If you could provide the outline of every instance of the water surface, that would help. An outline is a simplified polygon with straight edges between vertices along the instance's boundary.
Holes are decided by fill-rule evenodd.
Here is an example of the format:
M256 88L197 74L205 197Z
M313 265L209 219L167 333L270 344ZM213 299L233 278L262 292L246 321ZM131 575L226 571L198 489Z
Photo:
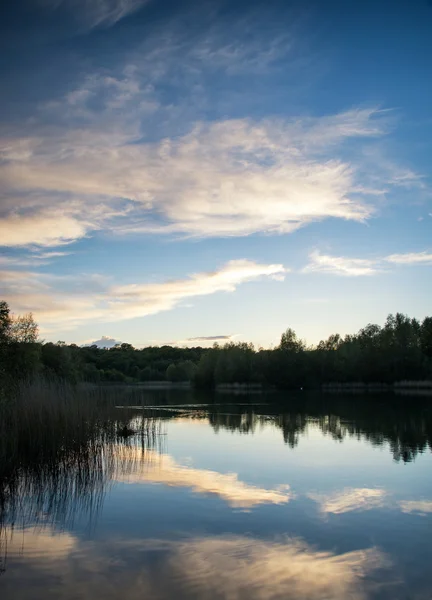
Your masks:
M2 492L2 513L0 593L2 600L115 598L264 600L271 599L432 599L432 454L432 404L425 398L396 397L296 395L196 395L191 392L121 390L113 417L117 431L126 425L136 433L123 437L89 440L88 451L68 455L61 463L20 475L19 481Z

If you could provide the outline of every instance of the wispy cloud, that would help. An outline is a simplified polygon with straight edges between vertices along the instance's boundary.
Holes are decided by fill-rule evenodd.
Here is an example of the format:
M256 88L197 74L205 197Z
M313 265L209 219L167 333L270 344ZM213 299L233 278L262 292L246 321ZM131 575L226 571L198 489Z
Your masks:
M328 273L345 276L359 276L372 275L378 272L378 261L369 259L357 258L352 258L322 254L318 251L313 251L310 255L310 263L303 269L303 273L318 272Z
M109 26L113 25L120 20L130 14L137 11L151 0L41 0L46 5L55 8L64 7L72 13L79 22L83 22L86 27L90 29L99 26Z
M361 221L371 216L373 209L356 191L356 167L335 156L329 158L329 148L335 148L347 139L378 135L381 130L377 113L372 110L354 110L331 117L311 119L253 121L248 119L196 124L189 134L153 143L136 143L136 128L103 131L69 131L58 137L41 137L28 141L25 154L17 151L23 147L23 139L7 140L3 145L3 162L0 173L5 188L23 200L10 211L4 210L0 220L0 234L3 245L37 244L51 246L76 240L99 228L124 233L140 232L200 236L242 236L258 232L273 233L289 233L308 223L330 217ZM34 194L36 190L45 192L37 207ZM25 207L27 195L31 200L31 210Z
M302 269L302 273L319 272L345 276L366 276L375 274L384 271L389 264L400 266L432 265L432 253L427 251L401 254L393 254L385 257L381 257L374 259L344 257L342 256L334 256L327 254L323 254L317 250L309 254L309 263Z
M156 283L136 283L120 286L110 285L108 280L97 276L63 277L19 270L0 270L0 278L3 284L2 297L9 302L14 311L19 313L32 311L46 332L50 330L73 328L80 323L92 320L114 321L146 316L173 309L186 299L214 294L220 292L234 292L239 285L262 278L281 279L288 270L280 264L261 264L246 260L232 260L216 271L193 274L188 278Z
M116 287L111 290L112 298L109 303L109 309L116 314L127 313L129 317L140 316L171 309L184 299L212 294L218 292L234 292L237 286L243 283L265 277L280 280L288 270L280 264L265 265L246 260L232 260L219 270L209 273L200 273L183 280L176 280L162 283L142 284L134 284Z
M411 265L432 264L432 253L427 251L423 251L423 252L399 254L394 254L390 255L385 258L386 261L394 264L403 265Z
M186 341L191 342L210 342L229 341L231 340L236 336L232 335L216 335L214 336L201 336L189 338L188 337Z

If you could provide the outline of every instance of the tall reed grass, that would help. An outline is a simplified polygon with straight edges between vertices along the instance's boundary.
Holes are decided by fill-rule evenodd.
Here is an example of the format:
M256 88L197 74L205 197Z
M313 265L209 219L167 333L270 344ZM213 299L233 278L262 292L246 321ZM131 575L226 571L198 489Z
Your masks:
M95 521L110 483L119 475L137 468L132 461L144 462L154 459L154 450L160 450L162 422L160 418L138 414L134 408L115 409L118 398L116 391L92 386L75 386L41 379L37 381L18 383L0 402L0 574L4 567L7 551L7 531L16 526L23 529L31 524L44 526L48 523L62 527L84 513L90 525ZM132 428L135 435L125 438L118 434L125 427Z

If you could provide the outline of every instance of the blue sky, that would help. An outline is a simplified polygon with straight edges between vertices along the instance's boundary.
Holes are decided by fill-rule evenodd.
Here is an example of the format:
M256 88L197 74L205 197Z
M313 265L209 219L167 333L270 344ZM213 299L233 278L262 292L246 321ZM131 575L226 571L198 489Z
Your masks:
M34 312L44 339L83 343L106 336L138 345L173 343L185 344L210 343L215 335L267 346L278 343L281 332L289 326L312 344L334 332L351 333L369 322L382 323L389 312L401 311L420 318L430 313L432 249L431 142L432 4L426 0L360 2L173 2L166 0L3 0L0 14L0 293L15 313Z

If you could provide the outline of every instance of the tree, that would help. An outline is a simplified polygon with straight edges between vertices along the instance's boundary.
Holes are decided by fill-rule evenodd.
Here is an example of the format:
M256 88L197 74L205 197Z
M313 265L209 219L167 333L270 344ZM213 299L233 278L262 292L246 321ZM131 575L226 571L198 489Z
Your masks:
M426 317L423 321L421 325L420 332L420 341L422 353L427 357L432 358L432 317Z
M37 342L39 331L37 323L34 320L32 313L31 312L24 315L12 318L10 329L10 336L13 341L21 343L33 343Z
M10 310L8 304L4 301L0 301L0 344L6 343L9 340L11 323Z
M320 341L317 348L318 350L333 351L338 350L342 344L344 342L343 341L341 337L338 333L329 336L329 338L325 341Z
M299 352L305 350L305 344L303 340L298 339L296 334L294 330L289 328L282 334L279 349L284 351Z

